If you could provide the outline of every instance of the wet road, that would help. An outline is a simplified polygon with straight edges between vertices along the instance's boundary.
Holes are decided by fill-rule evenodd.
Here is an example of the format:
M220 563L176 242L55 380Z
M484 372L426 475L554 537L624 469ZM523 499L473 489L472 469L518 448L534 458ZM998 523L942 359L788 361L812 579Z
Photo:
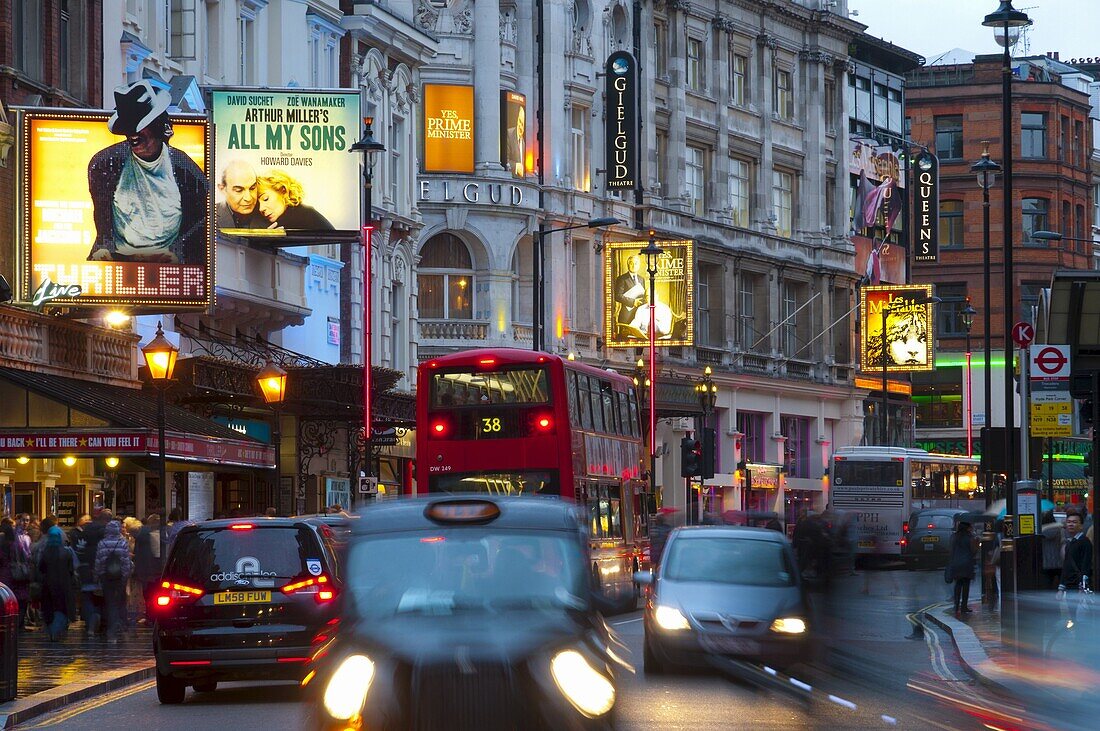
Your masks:
M821 608L829 646L817 662L792 669L794 679L766 677L770 685L763 689L749 681L764 676L757 670L747 678L706 670L688 674L648 678L640 672L643 630L639 612L613 617L609 621L630 649L639 669L636 675L624 674L620 690L618 725L624 729L833 729L946 728L954 731L984 726L938 699L952 696L978 709L1000 702L971 680L957 660L949 637L931 629L913 635L913 612L943 602L947 590L939 572L886 571L842 579L828 604ZM240 731L305 727L307 716L300 691L292 685L269 686L230 684L213 693L189 693L185 704L173 707L159 705L151 682L33 720L19 729L157 728L165 731L225 728Z

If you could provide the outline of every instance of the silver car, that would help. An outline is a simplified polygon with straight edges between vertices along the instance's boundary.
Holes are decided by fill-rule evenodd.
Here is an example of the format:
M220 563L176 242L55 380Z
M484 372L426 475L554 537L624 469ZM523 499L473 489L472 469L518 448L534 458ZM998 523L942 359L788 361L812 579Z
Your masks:
M673 665L706 665L711 655L762 662L780 668L808 658L810 647L810 613L789 542L778 532L766 529L726 526L702 526L675 529L670 535L657 573L638 572L636 582L650 585L644 612L644 667L646 674L663 672Z

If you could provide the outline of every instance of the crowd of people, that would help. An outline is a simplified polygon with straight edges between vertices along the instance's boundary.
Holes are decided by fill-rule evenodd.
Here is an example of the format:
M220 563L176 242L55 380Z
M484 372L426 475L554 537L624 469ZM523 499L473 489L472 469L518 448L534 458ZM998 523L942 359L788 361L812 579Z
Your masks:
M150 514L143 522L134 517L116 518L110 509L100 509L93 515L83 515L67 533L59 526L56 516L39 517L25 513L0 520L0 582L11 588L19 603L19 629L26 632L44 630L51 641L59 641L78 617L83 620L85 635L105 637L109 643L117 642L125 627L150 623L149 605L163 566L163 555L180 529L187 524L178 509L172 510L163 525L158 514Z

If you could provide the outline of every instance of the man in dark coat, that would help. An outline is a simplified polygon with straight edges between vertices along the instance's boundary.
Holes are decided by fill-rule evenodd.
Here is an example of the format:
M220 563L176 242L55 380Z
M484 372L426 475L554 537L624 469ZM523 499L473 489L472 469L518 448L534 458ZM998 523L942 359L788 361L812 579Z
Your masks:
M102 617L102 596L95 593L99 588L93 574L93 569L98 545L104 535L105 527L112 517L111 511L103 508L90 523L81 520L71 539L71 543L79 561L77 570L81 593L81 615L85 623L85 634L96 634L100 629Z
M101 150L92 157L88 167L88 180L97 235L88 258L93 261L133 261L154 263L199 264L203 262L207 245L208 186L205 174L186 153L167 144L174 131L167 111L171 101L170 95L146 80L115 90L116 111L106 124L112 133L126 136L126 140Z
M1068 513L1065 520L1066 541L1064 549L1064 557L1058 589L1059 592L1081 590L1087 588L1089 579L1092 575L1092 544L1082 530L1082 521L1080 515L1076 513Z

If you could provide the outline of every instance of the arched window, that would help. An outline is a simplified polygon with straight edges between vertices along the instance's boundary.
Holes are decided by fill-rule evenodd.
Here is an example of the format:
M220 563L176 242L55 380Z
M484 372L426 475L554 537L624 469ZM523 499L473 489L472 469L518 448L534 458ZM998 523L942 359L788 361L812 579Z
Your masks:
M420 317L424 319L473 319L474 274L472 260L468 247L457 237L449 233L442 233L434 236L425 243L421 250L418 280Z

